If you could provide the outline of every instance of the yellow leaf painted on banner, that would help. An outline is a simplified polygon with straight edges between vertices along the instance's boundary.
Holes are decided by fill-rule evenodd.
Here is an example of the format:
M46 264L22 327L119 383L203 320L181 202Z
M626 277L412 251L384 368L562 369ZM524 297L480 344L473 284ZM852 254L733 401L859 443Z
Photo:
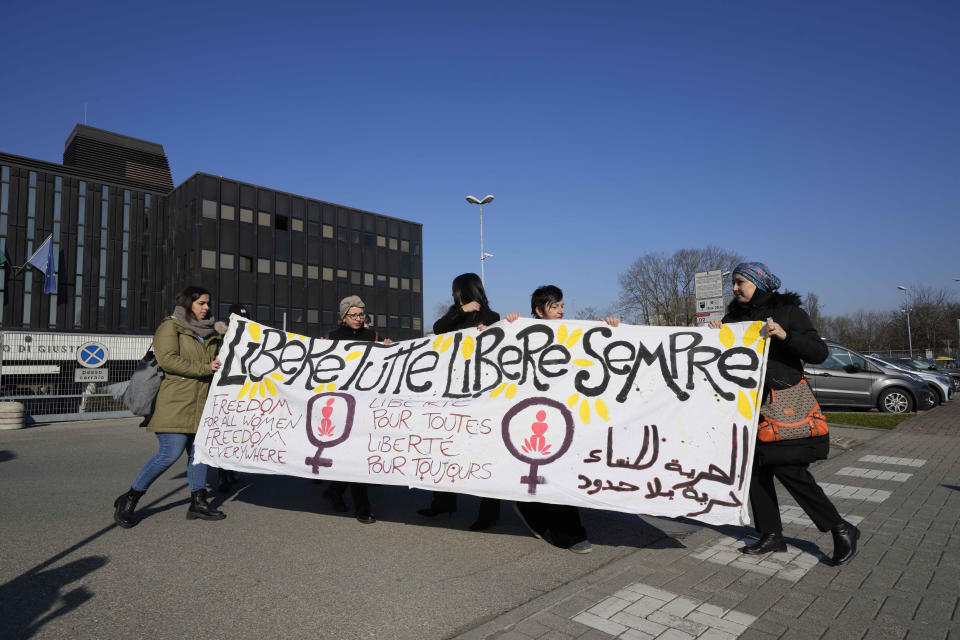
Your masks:
M314 388L313 391L315 393L320 393L324 391L325 386L321 384Z
M285 380L284 379L283 375L275 372L270 374L270 377L278 381L282 382Z
M760 338L757 342L756 349L759 354L763 354L764 352L765 347L766 343L766 338Z
M337 387L336 383L330 382L332 383L327 384L327 391L334 391L338 388Z
M582 367L587 367L594 366L595 363L593 361L585 359L575 359L573 362L574 365Z
M243 397L248 393L251 383L248 379L243 385L237 397L239 399Z
M741 389L738 393L738 409L741 415L743 415L746 419L751 420L753 416L753 411L750 400L744 392Z
M249 398L252 399L256 396L258 391L259 387L258 383L254 382L252 382L249 394Z
M264 397L266 397L266 386L264 381L260 381L259 386L259 394Z
M506 392L506 396L509 400L513 398L517 391L517 386L511 382L507 388Z
M439 350L442 354L447 350L448 350L452 343L452 336L447 336L444 340Z
M760 333L763 325L762 321L756 321L750 325L744 334L743 339L744 345L751 345L760 337Z
M495 398L503 392L507 388L509 383L503 383L496 387L491 394L491 398Z
M561 324L557 331L556 338L557 336L557 342L561 344L565 342L567 335L567 327L563 324Z
M755 390L751 389L749 392L752 400L753 407L757 407L758 406L757 401L758 403L758 392Z
M719 338L721 342L724 347L729 348L733 346L735 339L734 335L731 329L725 323L721 328Z
M570 336L566 342L566 347L571 348L575 345L580 338L582 334L582 329L576 329Z
M441 334L442 335L437 335L437 336L433 342L431 347L433 350L437 350L441 344L444 338L445 337Z
M261 325L254 323L248 324L248 330L252 339L255 341L259 341L261 336Z
M609 422L609 413L607 405L600 399L598 398L595 403L595 408L598 415L605 421Z
M287 338L291 340L296 339L297 339L298 335L292 332L287 332L286 335Z
M268 391L269 391L270 395L277 395L277 389L276 385L272 379L268 378L264 378L264 382Z
M345 356L345 361L351 361L361 357L362 353L361 351L355 351Z
M578 402L580 397L578 393L574 393L568 398L567 402L567 406L572 409Z
M461 353L464 359L469 359L473 352L475 347L475 342L473 337L469 335L464 337L461 348Z
M579 409L579 414L581 421L585 424L589 424L591 415L588 401L585 398L581 403Z

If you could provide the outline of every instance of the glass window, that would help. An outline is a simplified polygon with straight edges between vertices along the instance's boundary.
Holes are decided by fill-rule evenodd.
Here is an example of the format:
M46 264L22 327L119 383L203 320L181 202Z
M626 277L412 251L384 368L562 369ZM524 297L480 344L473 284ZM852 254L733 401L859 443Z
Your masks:
M322 227L322 236L325 238L333 238L334 234L333 225L323 224Z
M248 208L240 208L240 222L251 223L253 222L253 211Z
M214 201L204 199L202 202L202 215L204 218L217 219L217 203Z
M395 238L389 238L389 249L392 250L397 250L398 246L397 245L397 239Z
M318 236L320 233L320 224L315 222L308 222L307 231L308 235L313 236Z
M333 269L328 267L323 267L322 274L323 280L329 281L333 281Z
M415 315L412 319L412 328L416 331L420 331L422 327L421 322L421 318L416 316Z
M360 285L362 281L362 273L355 271L351 271L351 283L355 285Z
M421 293L421 280L419 279L413 279L413 291L417 293Z
M270 322L270 307L266 305L257 305L257 320L260 322Z
M334 324L335 318L334 313L329 310L325 310L322 312L323 324L330 326Z
M384 275L379 275L379 273L376 277L376 285L379 287L386 287L387 285L387 277Z
M280 322L284 322L287 311L287 308L275 307L274 310L274 320Z
M253 272L253 258L249 256L245 256L241 255L239 258L239 270L245 272Z
M319 267L312 265L307 265L307 277L310 279L319 279Z
M378 315L376 316L377 320L377 326L384 327L386 326L387 322L386 315Z
M404 290L409 290L410 288L410 279L408 278L401 278L401 289Z
M281 215L275 215L274 225L277 230L287 231L289 227L289 221L287 216Z
M411 318L408 316L401 316L400 320L401 324L401 328L405 329L409 329L411 324Z
M287 263L283 261L275 261L275 274L284 276L287 275Z
M293 263L291 266L291 275L295 277L303 277L303 265L299 263Z
M235 220L235 207L231 205L221 204L221 218L229 220Z
M399 328L399 317L396 315L389 315L388 320L388 325L387 323L388 328Z
M363 237L363 245L366 247L372 247L374 244L374 238L373 234L366 233Z
M386 237L378 234L377 239L377 246L383 248L387 247L386 246Z
M399 288L398 287L398 278L394 276L390 276L389 279L389 287L393 289Z
M258 261L258 272L261 273L267 274L271 273L270 266L271 261L268 259L259 258Z
M209 268L211 269L216 268L216 252L212 250L201 250L201 268Z
M347 270L343 269L337 269L336 274L338 281L345 282L348 280L348 275Z
M374 274L370 273L364 273L364 285L367 286L374 286Z
M308 312L308 323L315 324L319 322L319 314L318 310L314 309L310 309Z
M400 245L401 251L404 252L409 252L410 246L410 245L409 241L405 240L401 240Z
M337 230L337 239L342 242L348 242L348 230L340 226Z
M269 213L260 211L258 219L260 225L270 227L271 225L271 217Z
M234 269L234 255L227 253L220 253L220 267L224 269Z
M304 224L303 220L297 218L293 218L291 222L292 226L292 230L295 231L302 232L304 228Z

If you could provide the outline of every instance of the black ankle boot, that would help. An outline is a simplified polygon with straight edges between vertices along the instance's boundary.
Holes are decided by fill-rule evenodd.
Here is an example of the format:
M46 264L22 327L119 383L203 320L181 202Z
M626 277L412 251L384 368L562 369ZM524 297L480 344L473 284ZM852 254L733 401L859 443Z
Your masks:
M117 498L114 503L115 508L114 519L118 526L125 528L130 528L138 524L133 518L133 514L139 499L146 493L132 489L126 492Z
M191 492L191 503L188 509L187 519L221 520L225 518L226 514L216 509L209 504L206 499L207 489L200 490Z
M847 563L857 554L857 540L859 537L859 530L853 525L843 520L840 524L831 529L834 543L833 566L839 566Z
M758 541L755 544L746 546L739 549L740 552L749 555L758 555L773 552L785 552L787 548L781 532L773 533L762 534Z

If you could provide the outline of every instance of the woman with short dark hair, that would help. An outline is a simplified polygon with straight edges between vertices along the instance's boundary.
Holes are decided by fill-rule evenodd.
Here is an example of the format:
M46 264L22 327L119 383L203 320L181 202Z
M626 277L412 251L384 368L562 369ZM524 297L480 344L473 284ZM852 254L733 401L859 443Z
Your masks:
M207 503L206 486L207 465L194 463L194 440L213 374L222 366L217 354L223 340L211 312L210 292L200 287L189 286L177 294L174 313L162 321L154 334L153 349L159 364L165 374L157 395L154 412L147 419L147 430L156 433L159 446L158 452L142 468L128 491L115 500L114 521L123 528L133 527L138 522L132 518L137 503L154 481L187 450L187 474L191 495L191 502L187 512L187 519L220 520L227 516Z

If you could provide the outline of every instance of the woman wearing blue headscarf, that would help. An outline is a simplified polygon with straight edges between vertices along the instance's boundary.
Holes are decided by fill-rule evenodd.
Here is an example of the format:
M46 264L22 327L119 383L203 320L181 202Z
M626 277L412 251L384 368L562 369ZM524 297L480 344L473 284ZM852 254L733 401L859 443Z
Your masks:
M856 553L859 530L843 519L809 471L809 463L826 458L829 448L829 434L768 442L757 440L749 495L756 527L761 535L757 542L739 549L743 553L752 555L786 551L778 502L773 480L775 476L821 531L831 531L834 542L833 564L838 566L849 562ZM804 310L799 295L790 291L778 292L781 282L764 263L748 262L736 265L732 276L734 297L722 322L764 321L770 347L762 397L769 400L771 390L776 392L798 385L803 378L803 361L818 365L828 357L828 350ZM721 322L713 321L709 326L720 329Z

